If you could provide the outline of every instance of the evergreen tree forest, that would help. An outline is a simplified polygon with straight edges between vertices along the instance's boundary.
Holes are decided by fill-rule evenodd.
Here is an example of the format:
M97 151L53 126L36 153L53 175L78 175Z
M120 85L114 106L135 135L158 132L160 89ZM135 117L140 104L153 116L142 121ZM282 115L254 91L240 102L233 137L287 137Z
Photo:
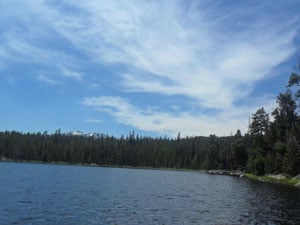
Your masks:
M14 131L8 131L0 132L0 158L8 158L16 161L21 160L51 162L64 162L74 164L95 164L105 166L122 166L187 169L205 169L244 170L250 173L257 175L283 173L289 175L300 174L300 116L298 115L300 102L300 75L294 72L290 77L285 93L277 95L277 106L269 116L263 107L259 109L252 115L248 133L243 136L238 129L234 136L220 137L213 135L206 137L189 137L181 138L179 134L176 139L162 138L140 137L133 132L128 135L119 138L102 134L96 136L76 135L62 133L58 129L54 134L42 133L22 133Z

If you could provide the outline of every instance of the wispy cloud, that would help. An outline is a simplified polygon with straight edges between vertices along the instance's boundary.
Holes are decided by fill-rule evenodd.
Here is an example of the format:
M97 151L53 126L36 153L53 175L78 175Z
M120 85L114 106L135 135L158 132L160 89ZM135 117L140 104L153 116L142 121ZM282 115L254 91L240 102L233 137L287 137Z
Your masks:
M126 66L127 72L121 76L121 83L127 91L158 93L168 95L178 94L195 99L202 106L212 108L229 108L239 99L250 94L256 81L266 78L277 65L284 61L295 52L296 47L292 42L298 28L295 24L299 18L274 18L269 8L274 8L273 4L252 4L246 7L239 7L214 4L209 1L199 1L184 7L183 2L179 1L163 1L159 3L151 2L122 1L106 2L91 1L80 5L82 14L75 13L67 16L58 21L52 21L52 26L62 35L79 48L85 51L101 63L121 64ZM171 82L160 82L162 78ZM57 9L56 14L62 13ZM214 101L210 101L213 96Z
M89 118L90 119L87 119L83 122L90 123L103 123L103 121L99 119Z
M78 72L80 65L81 59L73 53L77 51L69 52L67 47L64 46L68 41L62 44L62 39L59 34L55 30L51 28L51 21L56 21L52 16L59 16L54 10L46 6L43 1L32 1L31 0L21 3L17 1L12 1L9 3L0 2L0 6L2 9L0 19L8 24L7 26L2 24L1 29L0 59L2 64L9 67L12 63L20 65L26 65L31 66L37 70L41 68L50 72L47 76L43 75L37 75L37 81L43 81L54 84L53 80L62 80L64 77L78 80L82 80L83 74Z
M77 67L76 63L76 59L60 50L56 50L36 47L38 46L31 45L23 40L21 40L14 34L4 34L5 41L2 43L5 54L3 54L2 60L3 64L11 62L19 64L35 65L37 71L41 66L45 70L49 70L49 75L38 75L37 80L46 82L50 84L55 84L62 83L61 78L65 77L78 80L82 80L83 74L76 72Z
M82 80L83 76L84 75L78 72L69 70L65 68L62 68L62 74L64 77L71 78L78 80Z
M247 121L248 116L256 110L256 105L251 105L246 108L234 109L223 111L215 115L196 114L191 112L178 112L174 113L168 112L161 112L148 107L144 108L132 105L128 100L121 97L102 96L100 97L95 97L85 98L82 102L82 104L92 107L96 110L108 113L119 123L129 125L137 129L145 131L156 132L160 134L168 134L174 136L179 132L183 135L195 136L200 134L205 135L215 134L220 136L225 135L229 135L236 132L237 129L243 129L242 132L247 132L248 120ZM258 100L261 106L265 106L268 110L272 109L275 100L268 98L271 96L264 96Z
M61 84L61 82L56 80L51 79L45 75L44 74L40 74L37 78L38 80L44 83L46 83L52 85L56 85Z

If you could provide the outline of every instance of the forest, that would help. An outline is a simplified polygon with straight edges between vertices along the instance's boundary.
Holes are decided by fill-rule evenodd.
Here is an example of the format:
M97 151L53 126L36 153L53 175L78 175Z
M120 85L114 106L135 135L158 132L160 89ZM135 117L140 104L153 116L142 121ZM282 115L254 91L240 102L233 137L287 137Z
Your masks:
M95 164L103 166L121 166L190 169L199 169L208 170L212 169L235 170L242 170L257 175L285 173L287 175L295 175L300 174L300 117L297 113L299 109L300 89L300 74L292 73L284 93L280 93L277 97L277 106L271 114L272 120L263 107L252 114L248 133L242 136L239 129L234 136L218 137L214 135L207 137L198 136L194 137L180 137L180 132L175 139L163 138L140 137L133 132L119 138L102 134L96 136L76 135L69 133L61 133L59 129L54 134L42 133L23 133L15 131L6 131L0 132L0 159L6 158L17 161L21 160L51 162L64 162L72 164Z

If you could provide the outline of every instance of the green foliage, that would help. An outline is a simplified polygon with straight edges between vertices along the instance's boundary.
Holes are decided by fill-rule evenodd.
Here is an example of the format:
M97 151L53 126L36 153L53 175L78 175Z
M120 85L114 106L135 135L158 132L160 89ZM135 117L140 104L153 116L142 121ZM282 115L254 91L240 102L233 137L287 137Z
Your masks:
M229 158L229 167L231 170L235 170L239 169L240 170L244 170L246 166L248 158L248 156L247 149L245 141L241 135L240 130L238 130L230 147Z
M250 158L248 161L247 166L247 172L249 172L255 175L256 175L260 176L265 174L265 160L261 153L262 151L262 149L261 148L258 148L254 149Z
M63 134L59 130L52 135L37 133L25 134L13 131L0 132L0 159L1 156L15 160L22 160L52 162L65 162L75 164L79 163L84 164L94 163L100 165L123 166L166 168L191 169L202 169L217 168L224 169L228 163L227 159L223 158L224 154L230 147L233 137L218 137L214 136L208 137L199 137L168 139L143 137L135 136L133 132L126 137L117 138L102 134L96 137L82 136L77 136L69 134Z
M289 81L287 87L291 87L295 85L299 85L300 83L300 75L296 74L297 73L292 73L289 79Z
M255 114L252 115L252 122L250 125L250 134L254 136L261 136L265 134L269 127L269 116L265 111L263 107L259 109L258 109Z
M273 115L275 120L274 122L275 128L277 132L277 138L283 140L286 138L287 132L292 130L295 126L298 118L297 117L296 109L297 107L296 103L293 99L291 94L289 90L285 93L280 93L278 97L277 98L278 107L273 111L272 115Z
M268 176L257 176L252 174L246 173L245 176L246 177L252 180L257 181L261 181L269 183L273 183L285 185L291 186L295 186L300 180L295 178L287 178L279 179Z
M290 89L287 89L285 93L280 93L277 98L277 103L278 105L272 113L274 121L270 123L268 122L268 118L263 108L260 108L252 117L252 122L250 125L250 144L248 145L250 157L247 164L247 171L257 175L262 175L265 173L283 173L293 175L300 174L300 119L297 113L297 105ZM290 77L287 87L291 87L295 85L299 85L300 80L300 76L294 73Z
M295 138L293 137L289 137L287 141L287 147L286 154L284 155L283 164L283 172L287 173L285 174L295 175L300 174L300 147Z

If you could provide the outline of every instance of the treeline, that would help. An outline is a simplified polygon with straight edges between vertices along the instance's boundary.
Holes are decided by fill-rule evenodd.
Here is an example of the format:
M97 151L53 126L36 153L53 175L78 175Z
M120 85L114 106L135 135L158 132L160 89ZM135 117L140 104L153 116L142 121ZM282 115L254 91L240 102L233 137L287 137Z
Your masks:
M0 132L0 156L15 160L30 160L48 162L63 162L89 164L94 163L98 165L127 166L152 167L182 168L195 169L232 168L236 167L230 157L230 147L235 137L224 137L220 138L212 135L210 137L176 138L178 139L140 137L132 132L126 137L116 138L112 136L102 135L95 137L80 136L62 133L58 130L55 134L39 133L27 133L27 134L16 132Z
M251 173L258 175L262 175L266 173L285 173L291 175L300 174L300 118L297 113L297 102L300 96L300 92L297 88L300 83L300 76L292 73L285 93L280 93L277 98L278 105L272 113L274 120L270 121L269 116L263 108L258 109L252 116L249 126L249 132L243 136L238 129L234 136L220 137L213 135L206 137L191 137L181 138L179 134L177 139L140 137L132 132L127 136L118 138L106 135L91 136L75 135L62 133L58 129L54 134L42 133L22 133L14 131L8 131L0 132L0 158L7 158L15 160L21 160L51 162L60 162L103 165L114 166L153 167L158 168L162 167L171 168L202 169L246 170Z

